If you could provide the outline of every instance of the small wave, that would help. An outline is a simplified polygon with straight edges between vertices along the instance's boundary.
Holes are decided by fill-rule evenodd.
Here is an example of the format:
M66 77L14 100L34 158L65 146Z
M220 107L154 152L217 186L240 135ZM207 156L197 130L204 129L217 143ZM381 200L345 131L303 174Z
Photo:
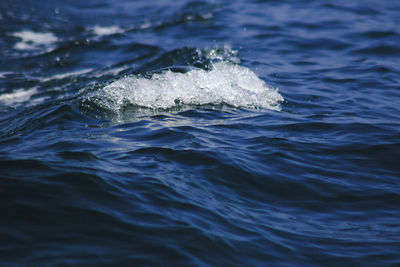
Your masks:
M16 43L14 47L15 49L20 50L33 50L44 47L51 47L51 45L58 41L58 39L54 34L49 32L47 33L40 32L36 32L25 30L26 31L17 32L12 35L20 39L21 41Z
M135 106L153 109L167 109L185 105L226 105L235 107L254 108L265 108L280 111L279 103L283 98L276 89L270 87L251 70L235 62L239 62L235 52L229 49L224 49L210 49L196 52L209 61L207 70L191 66L187 72L174 72L169 69L158 73L154 73L149 77L138 75L125 77L86 95L83 100L94 103L104 109L120 114L128 106Z

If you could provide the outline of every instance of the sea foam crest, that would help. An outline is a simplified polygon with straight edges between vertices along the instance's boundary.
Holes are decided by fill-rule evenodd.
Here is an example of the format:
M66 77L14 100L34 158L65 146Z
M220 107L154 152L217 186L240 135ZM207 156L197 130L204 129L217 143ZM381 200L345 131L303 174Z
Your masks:
M53 44L58 41L57 37L52 33L48 32L35 32L27 30L15 33L12 35L20 39L21 41L16 43L14 47L15 49L22 50L32 50L37 49L41 47L49 47Z
M178 105L188 105L225 104L236 107L265 108L276 110L280 110L279 102L284 100L276 89L270 87L252 71L246 67L237 64L239 58L232 58L235 53L226 49L221 53L216 50L213 49L205 51L198 51L210 61L208 70L193 67L188 71L184 73L167 70L161 73L153 73L151 77L133 76L126 77L113 82L97 91L88 97L95 100L101 107L118 112L128 105L132 105L154 109L166 109L174 107Z

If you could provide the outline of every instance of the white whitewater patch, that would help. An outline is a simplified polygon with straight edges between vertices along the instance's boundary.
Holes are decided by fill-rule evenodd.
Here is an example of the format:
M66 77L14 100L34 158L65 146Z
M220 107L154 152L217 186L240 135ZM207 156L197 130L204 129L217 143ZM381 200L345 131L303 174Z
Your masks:
M8 106L15 106L19 104L27 101L30 100L33 95L37 93L37 89L35 87L28 90L20 89L18 89L10 93L4 94L0 94L0 103L2 103Z
M16 43L14 47L15 49L20 50L34 50L43 47L49 47L53 44L58 41L58 38L52 33L48 33L36 32L25 30L26 31L17 32L12 35L21 39L21 41Z
M183 105L215 105L226 104L235 107L260 108L265 108L279 111L281 109L279 102L284 100L277 90L270 87L251 70L230 61L220 61L212 64L212 69L207 71L206 70L194 68L185 73L173 72L169 70L159 74L159 73L154 74L149 78L138 76L129 76L113 82L97 91L91 93L86 99L94 101L103 108L119 113L128 105L133 105L153 109L166 109ZM211 58L215 55L209 53Z
M124 32L125 31L121 28L117 26L97 26L99 25L95 26L90 29L95 35L100 36L105 36L120 33Z

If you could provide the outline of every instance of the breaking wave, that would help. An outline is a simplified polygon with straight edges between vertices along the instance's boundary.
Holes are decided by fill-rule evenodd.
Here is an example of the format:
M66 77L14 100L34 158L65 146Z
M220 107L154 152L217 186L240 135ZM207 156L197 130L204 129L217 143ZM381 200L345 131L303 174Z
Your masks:
M201 58L202 64L197 63L184 68L176 68L170 67L149 75L133 75L124 77L85 95L83 99L84 103L93 103L104 109L119 113L123 112L128 106L153 109L167 109L179 106L216 105L225 105L234 107L253 108L265 108L280 111L280 102L284 100L275 88L270 87L249 68L239 65L240 61L235 51L226 48L220 49L197 50L193 58Z

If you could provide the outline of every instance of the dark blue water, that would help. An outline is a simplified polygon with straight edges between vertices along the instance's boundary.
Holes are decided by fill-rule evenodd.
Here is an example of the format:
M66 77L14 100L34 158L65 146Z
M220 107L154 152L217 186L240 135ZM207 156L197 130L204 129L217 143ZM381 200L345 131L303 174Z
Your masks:
M378 1L217 1L129 1L125 0L55 1L1 0L0 6L0 265L62 266L67 265L120 266L399 266L400 261L400 2L396 0Z

